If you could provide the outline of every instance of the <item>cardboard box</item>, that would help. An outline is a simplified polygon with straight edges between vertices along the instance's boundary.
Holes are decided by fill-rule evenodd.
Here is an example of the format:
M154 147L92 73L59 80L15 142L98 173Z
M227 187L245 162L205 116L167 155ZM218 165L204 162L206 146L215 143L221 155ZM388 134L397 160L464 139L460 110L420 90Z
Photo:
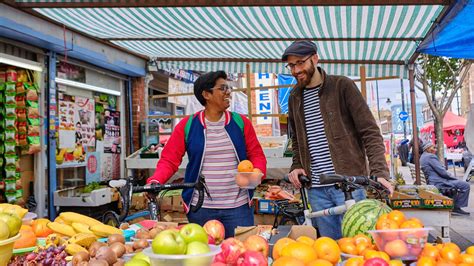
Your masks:
M275 205L273 200L261 199L260 200L259 198L258 203L257 213L266 214L272 214L276 213L278 209L277 208Z
M171 211L173 206L173 197L169 197L167 196L162 198L161 197L160 208L163 211Z
M172 196L172 206L171 210L179 212L184 213L183 201L182 200L181 196Z
M237 227L234 232L235 238L243 242L244 241L250 236L255 235L259 235L265 237L267 240L271 237L273 225L257 225L255 226L243 226L245 227L239 226Z
M435 209L433 208L450 209L454 207L454 203L453 199L450 198L443 195L423 190L419 190L418 194L422 200L421 199L421 204L422 208Z
M189 222L185 213L175 212L164 212L166 213L162 213L162 220L168 222L172 222L182 224L187 223Z
M140 210L147 209L147 200L143 193L134 193L133 195L132 193L132 198L131 207L136 210Z
M254 224L257 225L267 225L271 224L273 225L275 217L274 215L270 214L254 214Z
M418 197L406 194L401 192L396 191L395 190L390 198L390 202L389 204L393 209L412 208L419 208L421 205L421 199Z

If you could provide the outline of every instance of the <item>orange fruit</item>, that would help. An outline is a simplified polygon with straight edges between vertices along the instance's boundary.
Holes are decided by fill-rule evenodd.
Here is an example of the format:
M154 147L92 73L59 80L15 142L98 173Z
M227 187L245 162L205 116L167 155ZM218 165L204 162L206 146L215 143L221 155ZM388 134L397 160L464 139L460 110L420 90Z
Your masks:
M33 231L33 228L31 226L27 225L21 225L19 232L20 231Z
M473 266L474 264L466 263L461 263L457 264L457 266Z
M462 264L463 263L474 264L474 255L468 254L461 254L460 256Z
M445 260L441 259L442 260L437 261L435 265L438 266L455 266L458 264L456 263Z
M390 260L389 262L389 266L404 266L403 262L399 260Z
M412 217L408 219L408 220L416 222L422 226L423 228L424 226L423 222L419 219L415 217Z
M372 242L370 238L367 235L363 234L358 234L353 237L354 241L355 244L357 245L364 244L368 244L366 245L372 244Z
M345 243L341 245L340 246L341 252L348 254L354 255L358 255L358 253L356 245L352 243Z
M440 256L440 250L436 247L430 244L426 244L422 251L421 256L429 257L435 260L437 260Z
M364 259L361 257L352 257L354 258L349 258L345 263L344 265L347 266L363 266L364 262Z
M281 252L284 247L291 243L296 242L296 241L290 238L286 237L279 239L275 244L273 248L272 255L272 256L274 260L278 259L281 255Z
M273 262L272 266L305 266L305 263L298 259L291 257L284 256L279 258Z
M238 172L253 172L254 167L253 166L252 162L248 160L242 160L238 165Z
M337 241L338 245L340 246L346 244L355 244L354 239L350 237L346 237L342 238L338 240Z
M442 247L448 247L452 249L457 250L459 252L461 252L461 250L457 244L450 242L442 244L445 245Z
M285 247L283 248L280 255L282 256L286 256L295 258L300 260L305 264L317 259L318 257L316 251L310 246L306 244L298 242L292 242L294 243L290 243Z
M315 260L310 262L305 265L308 266L332 266L334 265L330 262L326 260L321 259L317 259Z
M471 246L467 248L465 252L467 254L474 255L474 246Z
M451 243L446 243L445 246L442 248L441 253L441 258L448 262L452 262L456 263L460 262L460 252L459 247L450 245L446 245Z
M388 215L388 219L389 219L396 222L399 226L400 225L405 221L405 217L404 213L398 210L392 210Z
M324 259L332 263L332 264L336 264L340 259L340 254L341 252L339 247L336 241L328 237L322 237L315 240L313 247L316 251L318 259Z
M314 239L311 238L307 236L301 236L297 238L296 241L302 243L306 244L310 246L312 246L314 243Z
M400 226L400 229L404 229L419 228L423 228L423 227L419 222L412 220L408 220L404 221Z
M409 251L407 245L403 240L398 239L389 242L385 244L384 249L384 250L390 257L399 258L404 256L408 254Z
M417 266L434 266L436 265L436 261L433 258L429 257L425 257L423 256L419 258L417 262Z
M362 255L362 257L365 253L366 252L370 250L374 250L371 247L371 246L363 244L359 244L361 245L356 246L357 255Z
M386 230L395 229L399 229L399 226L397 222L389 219L381 219L383 220L378 220L376 224L376 229L379 230Z

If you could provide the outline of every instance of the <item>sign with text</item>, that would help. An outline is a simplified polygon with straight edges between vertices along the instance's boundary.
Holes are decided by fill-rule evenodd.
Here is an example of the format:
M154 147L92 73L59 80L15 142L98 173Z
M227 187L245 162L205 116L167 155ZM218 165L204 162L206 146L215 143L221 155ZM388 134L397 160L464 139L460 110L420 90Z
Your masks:
M262 89L255 91L256 99L256 114L271 114L273 109L274 89ZM255 73L255 83L257 87L272 86L274 85L274 80L271 73ZM272 124L272 117L257 117L257 124Z

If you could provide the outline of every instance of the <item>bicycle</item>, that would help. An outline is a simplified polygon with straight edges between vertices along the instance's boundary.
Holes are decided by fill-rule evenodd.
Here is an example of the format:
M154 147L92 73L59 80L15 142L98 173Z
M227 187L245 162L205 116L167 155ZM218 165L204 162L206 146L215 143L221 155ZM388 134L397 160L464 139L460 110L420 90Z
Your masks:
M172 183L166 184L153 183L142 186L134 185L134 180L132 176L124 179L114 180L109 181L107 185L118 190L122 204L122 207L119 213L113 210L110 210L104 213L102 220L103 223L117 227L119 227L121 223L130 221L140 217L148 217L152 220L160 221L159 212L159 206L156 199L161 191L165 191L191 188L195 188L198 193L198 200L196 205L191 207L190 211L195 212L201 208L204 201L204 192L209 197L210 197L204 178L201 174L196 183L180 183L176 184ZM152 195L148 197L148 210L135 213L131 215L128 215L133 192L134 193L138 193L142 192L146 192Z
M339 215L344 213L356 203L352 196L353 191L360 188L366 188L374 190L378 195L381 198L388 200L388 191L383 185L376 181L375 177L357 176L347 176L335 174L323 174L319 176L321 185L329 184L333 184L344 193L345 201L344 205L337 206L323 210L312 212L309 205L307 193L307 187L311 185L311 182L307 176L299 176L301 186L300 190L301 202L291 203L286 200L278 200L274 202L276 210L273 227L276 228L280 225L313 225L311 219L314 218L326 216ZM287 175L285 175L283 181L290 183ZM281 215L280 222L277 218Z

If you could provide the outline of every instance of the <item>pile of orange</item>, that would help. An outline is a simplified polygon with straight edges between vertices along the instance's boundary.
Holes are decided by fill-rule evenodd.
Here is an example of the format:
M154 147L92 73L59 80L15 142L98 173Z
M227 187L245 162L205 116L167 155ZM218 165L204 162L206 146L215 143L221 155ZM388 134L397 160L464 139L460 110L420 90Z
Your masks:
M466 249L465 253L461 253L461 249L457 245L453 243L436 244L432 244L428 243L424 247L417 262L417 266L449 266L453 265L462 266L474 266L474 246L470 246L470 247Z
M422 244L418 240L425 236L426 232L422 230L416 230L424 227L423 223L418 218L406 218L403 212L396 210L394 210L389 213L380 216L376 224L376 230L388 230L383 232L374 237L374 239L378 245L384 251L392 258L397 258L404 257L409 255L416 256L421 252ZM398 229L414 229L412 230L396 230ZM413 243L413 245L409 245L406 243Z
M376 246L372 243L372 241L367 235L363 234L358 234L353 237L347 237L339 239L337 242L340 248L343 253L352 255L363 256L366 251L371 250L375 250Z
M287 237L278 240L274 245L272 254L274 261L272 265L275 266L332 266L337 264L340 260L340 256L341 252L336 241L327 237L322 237L315 240L305 236L301 236L295 240Z

